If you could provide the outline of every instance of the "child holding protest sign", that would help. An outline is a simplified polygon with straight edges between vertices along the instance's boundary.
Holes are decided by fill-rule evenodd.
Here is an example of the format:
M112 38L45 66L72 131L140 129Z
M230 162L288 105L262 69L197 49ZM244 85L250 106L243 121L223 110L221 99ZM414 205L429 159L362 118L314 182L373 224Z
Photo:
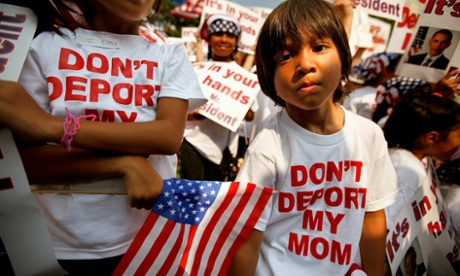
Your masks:
M262 91L284 109L272 118L249 146L237 181L247 181L272 188L277 192L248 240L238 251L233 260L232 271L236 273L241 268L249 275L255 270L255 275L345 275L361 268L369 275L381 275L384 267L386 230L384 208L394 202L397 192L395 171L390 161L381 129L371 121L345 110L338 103L349 93L342 85L342 81L347 79L351 69L351 56L346 32L342 22L341 13L328 2L320 0L287 0L274 9L263 25L257 45L256 54L257 71Z
M396 104L383 129L388 145L391 159L398 176L398 201L384 209L387 216L387 226L390 230L392 225L404 206L422 186L427 181L436 183L437 179L432 176L437 174L433 171L432 157L444 162L449 162L452 156L458 149L460 145L460 105L453 100L443 97L438 93L433 95L429 86L425 86L411 91L402 96L401 101Z
M226 180L229 176L229 165L236 155L238 144L238 132L233 132L221 125L201 115L198 109L188 115L187 127L184 136L184 140L179 151L180 165L180 174L181 178L197 180ZM241 27L238 21L230 15L224 14L211 14L203 23L198 30L201 38L209 43L208 59L217 62L224 62L228 63L233 62L233 57L241 31ZM250 109L246 115L245 120L252 120L254 110Z
M21 156L31 184L40 184L40 189L58 190L57 194L37 194L37 199L53 240L56 255L62 267L72 275L110 275L144 221L161 190L163 179L174 177L176 172L176 153L182 140L188 108L193 110L206 101L182 45L155 43L140 35L141 20L153 10L158 11L163 2L152 0L139 2L115 1L77 1L64 1L73 9L78 6L82 11L78 21L86 28L68 29L59 27L59 33L43 32L33 40L20 80L25 90L15 83L3 83L2 87L18 93L0 93L0 123L8 127L18 136L33 142L21 144ZM55 0L56 6L65 7L64 2Z

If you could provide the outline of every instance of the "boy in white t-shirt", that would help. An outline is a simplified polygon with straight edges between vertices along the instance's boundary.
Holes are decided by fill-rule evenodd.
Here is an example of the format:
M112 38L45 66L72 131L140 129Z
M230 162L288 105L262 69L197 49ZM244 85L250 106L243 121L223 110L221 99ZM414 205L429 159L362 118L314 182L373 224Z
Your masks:
M279 5L267 18L261 30L256 51L257 72L263 92L284 109L269 121L248 148L243 165L236 180L250 182L277 190L248 240L235 254L230 272L263 275L342 275L363 269L368 275L381 275L384 267L386 231L384 208L394 202L396 195L396 176L388 154L382 130L371 121L347 111L338 104L347 93L341 85L341 81L349 75L351 64L347 35L342 23L341 12L329 3L321 0L288 0Z

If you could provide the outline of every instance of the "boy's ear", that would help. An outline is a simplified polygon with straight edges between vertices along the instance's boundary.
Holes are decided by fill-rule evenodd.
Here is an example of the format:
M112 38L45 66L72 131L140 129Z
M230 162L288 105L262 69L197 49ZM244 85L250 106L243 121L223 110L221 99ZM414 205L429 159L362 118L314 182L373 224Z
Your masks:
M441 136L439 132L435 131L431 131L426 134L425 135L425 143L430 146L432 146L436 145L437 142L441 141Z

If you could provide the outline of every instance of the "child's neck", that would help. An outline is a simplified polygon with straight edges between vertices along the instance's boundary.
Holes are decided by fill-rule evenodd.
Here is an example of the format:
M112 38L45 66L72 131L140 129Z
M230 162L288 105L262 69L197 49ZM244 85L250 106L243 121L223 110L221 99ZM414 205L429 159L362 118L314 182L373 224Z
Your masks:
M94 18L92 22L91 21L91 26L94 30L119 34L127 34L138 35L139 33L140 22L116 22L116 20L108 20L104 18Z
M212 58L213 61L224 62L231 62L232 60L230 56L222 57L223 56L214 55L213 53Z
M328 135L333 134L339 131L343 128L345 121L345 114L342 108L333 102L331 105L327 105L315 110L304 110L287 106L287 111L290 117L298 124L305 129L311 132L323 135Z

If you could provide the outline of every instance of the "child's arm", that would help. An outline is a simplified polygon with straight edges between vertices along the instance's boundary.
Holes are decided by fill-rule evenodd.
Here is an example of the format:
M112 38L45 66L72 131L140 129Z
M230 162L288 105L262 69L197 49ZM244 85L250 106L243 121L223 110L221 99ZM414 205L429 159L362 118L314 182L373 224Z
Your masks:
M85 149L144 155L153 154L173 154L178 151L183 137L189 101L176 98L160 98L158 102L156 119L154 121L134 123L117 123L95 122L80 120L81 128L73 138L72 146ZM0 81L0 124L10 128L17 136L36 142L53 142L59 144L63 133L63 119L52 116L41 109L33 99L20 84L13 82Z
M260 253L260 249L262 241L263 236L263 232L254 229L251 234L247 241L240 247L233 257L231 265L229 270L228 275L243 276L253 276L256 268Z
M195 35L197 43L196 44L196 62L201 62L205 61L203 50L203 41L198 32L194 34Z
M338 9L342 11L343 15L342 21L344 26L347 33L348 38L350 38L352 27L353 11L354 13L355 4L353 0L335 0L332 4L338 8Z
M144 208L148 210L152 208L154 202L161 193L163 180L145 157L132 155L118 155L98 153L91 151L75 149L70 152L66 152L62 147L45 147L39 146L20 149L21 158L30 184L72 184L112 178L123 178L126 185L129 199L129 205L139 209ZM40 156L39 161L36 156Z
M362 234L360 242L360 249L362 265L363 270L370 276L376 275L380 276L383 272L385 261L385 249L386 233L387 233L384 209L373 212L365 212Z

